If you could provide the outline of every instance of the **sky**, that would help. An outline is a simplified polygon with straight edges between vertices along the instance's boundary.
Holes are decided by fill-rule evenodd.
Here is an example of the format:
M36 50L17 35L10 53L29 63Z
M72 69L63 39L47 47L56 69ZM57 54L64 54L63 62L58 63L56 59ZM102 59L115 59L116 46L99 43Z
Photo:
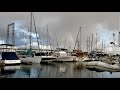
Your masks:
M111 41L113 41L113 33L115 33L115 38L116 46L118 43L118 34L120 22L119 23L120 17L120 13L118 12L33 12L34 14L37 31L38 35L36 35L40 37L39 41L43 44L40 46L46 48L47 42L47 24L48 26L48 30L50 38L50 42L51 42L53 48L56 47L57 47L57 42L58 40L59 47L71 48L72 50L74 47L77 36L78 31L80 26L81 26L81 30L82 36L81 35L82 48L84 52L86 49L86 44L87 37L91 37L92 33L94 34L94 40L97 32L98 43L97 41L99 47L101 44L102 40L104 40L106 46L108 46ZM30 26L30 12L0 12L0 43L6 43L7 27L7 25L11 23L15 23L15 45L18 47L24 47L26 42L27 46L29 46L29 35L28 28L26 28ZM32 43L34 47L37 47L35 30L33 26L32 35ZM12 31L10 31L10 43L11 41L11 35ZM118 24L118 28L117 30L117 26ZM66 44L65 42L66 39Z

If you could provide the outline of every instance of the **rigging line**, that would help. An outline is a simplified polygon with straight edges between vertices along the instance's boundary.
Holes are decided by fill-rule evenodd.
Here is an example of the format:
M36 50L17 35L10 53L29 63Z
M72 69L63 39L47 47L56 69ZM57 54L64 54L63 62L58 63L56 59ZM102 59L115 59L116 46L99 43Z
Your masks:
M36 36L38 45L39 52L40 54L40 50L39 43L37 33L36 25L34 15L33 13L33 18L35 29Z

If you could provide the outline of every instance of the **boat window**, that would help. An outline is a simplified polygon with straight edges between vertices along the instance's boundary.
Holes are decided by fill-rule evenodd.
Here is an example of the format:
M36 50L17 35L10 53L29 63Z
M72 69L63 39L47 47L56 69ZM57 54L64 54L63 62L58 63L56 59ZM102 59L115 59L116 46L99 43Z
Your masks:
M2 52L2 60L18 60L19 59L15 52Z
M46 54L44 53L35 53L35 56L46 56Z

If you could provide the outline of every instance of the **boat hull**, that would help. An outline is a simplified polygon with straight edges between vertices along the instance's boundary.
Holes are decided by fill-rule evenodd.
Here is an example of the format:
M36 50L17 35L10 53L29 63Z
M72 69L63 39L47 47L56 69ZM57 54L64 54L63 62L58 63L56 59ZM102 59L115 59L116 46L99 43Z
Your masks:
M94 68L105 71L120 71L120 67L116 64L113 65L102 62L98 61L94 61L90 62L86 62L86 67L89 68Z
M6 65L17 64L21 64L21 60L4 60L4 64Z
M75 56L60 56L62 57L58 57L53 61L56 62L72 62L77 61Z
M41 60L41 57L27 57L25 58L21 58L20 57L21 61L26 62L28 62L40 64Z
M57 58L50 56L41 56L42 60L41 58L41 63L52 63L54 59L55 60Z

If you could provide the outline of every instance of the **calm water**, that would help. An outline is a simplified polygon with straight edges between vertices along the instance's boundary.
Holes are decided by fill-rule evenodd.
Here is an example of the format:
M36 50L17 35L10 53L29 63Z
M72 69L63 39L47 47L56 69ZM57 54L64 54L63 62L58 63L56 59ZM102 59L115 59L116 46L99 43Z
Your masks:
M78 63L54 63L49 65L41 64L25 65L14 66L10 66L0 67L0 78L120 78L120 72L112 72L114 73L106 72L98 72L89 70L86 68L78 68L76 67L80 64Z

